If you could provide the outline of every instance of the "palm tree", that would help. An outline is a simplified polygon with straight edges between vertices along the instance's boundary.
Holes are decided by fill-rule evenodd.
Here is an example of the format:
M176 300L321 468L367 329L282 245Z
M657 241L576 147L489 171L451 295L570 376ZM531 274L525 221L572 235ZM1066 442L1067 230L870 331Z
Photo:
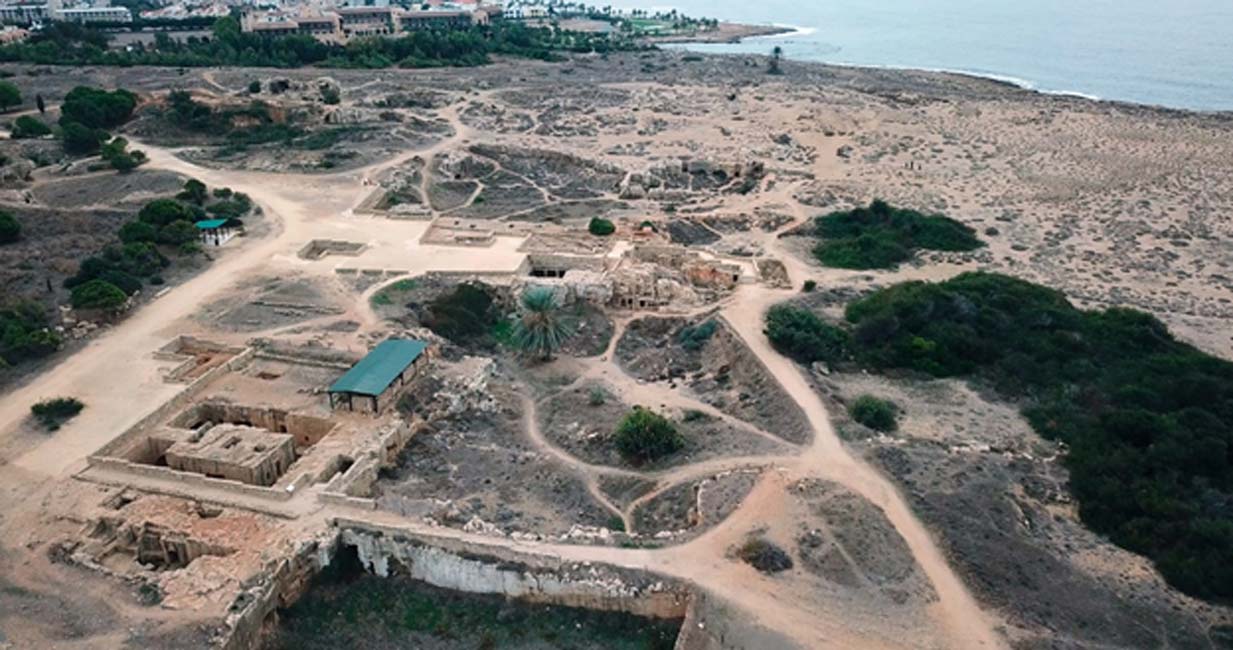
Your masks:
M575 331L575 323L564 311L552 289L545 287L535 287L525 291L521 297L521 306L520 313L513 327L513 343L525 354L538 356L540 360L547 361Z

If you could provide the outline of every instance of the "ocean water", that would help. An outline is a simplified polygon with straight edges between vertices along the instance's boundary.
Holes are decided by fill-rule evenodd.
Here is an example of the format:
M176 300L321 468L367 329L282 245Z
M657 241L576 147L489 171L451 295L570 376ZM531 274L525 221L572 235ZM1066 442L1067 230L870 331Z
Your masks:
M851 65L958 71L1001 79L1044 92L1073 93L1092 97L1199 110L1233 110L1233 0L667 0L616 0L613 7L651 9L675 8L684 14L752 24L778 24L798 28L793 34L754 39L738 44L689 44L688 50L725 53L767 53L778 44L787 58Z

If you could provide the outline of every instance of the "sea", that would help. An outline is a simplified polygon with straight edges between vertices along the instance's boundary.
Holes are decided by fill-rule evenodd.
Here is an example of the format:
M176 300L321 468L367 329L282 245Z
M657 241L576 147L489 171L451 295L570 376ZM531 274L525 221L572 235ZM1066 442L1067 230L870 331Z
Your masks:
M1204 111L1233 110L1233 0L671 0L618 0L611 5L621 9L676 10L685 15L752 24L771 24L793 28L792 33L751 39L738 44L686 44L686 49L712 53L768 53L778 45L789 59L860 66L952 71L994 78L1039 91Z

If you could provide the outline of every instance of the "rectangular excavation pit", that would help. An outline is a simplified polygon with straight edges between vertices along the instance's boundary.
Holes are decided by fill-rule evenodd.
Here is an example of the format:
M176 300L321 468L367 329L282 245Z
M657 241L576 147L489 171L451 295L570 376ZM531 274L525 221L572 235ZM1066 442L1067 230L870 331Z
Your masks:
M362 243L338 240L314 239L299 250L298 255L301 259L316 260L321 259L330 255L357 256L367 247Z
M158 350L155 354L155 358L182 362L164 377L165 381L172 382L189 383L203 376L210 371L226 364L242 352L242 348L227 345L186 336L180 336Z

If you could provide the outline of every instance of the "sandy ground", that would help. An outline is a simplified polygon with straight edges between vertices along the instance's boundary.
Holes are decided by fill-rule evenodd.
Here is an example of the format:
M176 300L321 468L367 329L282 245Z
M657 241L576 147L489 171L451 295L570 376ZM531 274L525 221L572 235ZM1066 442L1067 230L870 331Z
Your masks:
M763 61L746 57L687 61L676 53L580 58L561 67L522 62L466 71L331 71L343 87L344 107L363 106L413 86L435 96L436 108L414 108L450 125L451 135L384 160L336 173L304 174L203 167L186 161L176 149L135 141L150 157L149 167L245 192L263 209L272 227L224 249L210 268L152 302L0 400L0 486L8 524L62 518L65 505L49 497L91 453L177 391L160 378L170 365L150 355L178 334L192 333L239 345L253 335L323 338L339 348L360 349L387 328L368 300L386 284L431 271L510 272L522 261L520 237L501 237L488 249L421 244L426 223L357 211L380 178L418 159L420 194L449 198L441 211L468 210L496 221L532 218L588 200L611 217L633 221L778 215L771 228L734 229L715 244L777 257L795 288L806 279L855 291L910 278L936 279L974 268L1007 271L1063 289L1084 302L1128 304L1156 312L1184 337L1217 354L1231 355L1227 324L1233 299L1225 223L1213 217L1233 207L1227 119L1032 95L989 82L920 73L859 72L786 63L784 77L767 78ZM729 471L756 468L758 479L726 518L682 544L653 549L533 543L431 528L443 534L567 557L651 569L692 581L797 647L1003 648L1002 612L976 599L898 485L837 436L825 403L805 371L772 350L761 332L764 310L798 292L744 284L719 306L718 316L749 355L739 363L762 366L799 413L808 435L787 435L774 421L715 407L686 386L636 379L616 362L616 347L629 319L619 320L607 353L588 360L562 360L578 382L599 382L625 403L702 410L747 436L781 445L772 452L728 455L642 472L575 455L540 426L544 395L521 393L522 443L582 484L597 508L633 525L637 509L676 488ZM939 209L979 230L991 246L974 254L926 257L895 272L873 274L821 269L808 259L806 242L779 235L817 213L877 197L923 209ZM873 509L888 553L900 553L928 588L906 590L924 595L883 603L877 573L852 552L860 538L833 532L836 553L862 577L853 593L804 570L780 577L763 575L731 557L731 550L756 531L792 547L806 517L820 532L852 524L806 498L800 486L819 481ZM254 279L291 277L317 283L335 311L322 320L238 332L200 317L209 307L248 293ZM76 395L88 410L53 436L32 436L26 421L30 403L54 395ZM710 175L681 172L683 161L728 168L760 161L767 171L741 193ZM183 84L235 93L264 71L223 70L188 75ZM298 251L315 238L364 243L360 255L303 259ZM286 505L296 529L309 529L334 513L304 495ZM115 73L150 92L170 87L168 71ZM602 487L614 479L645 480L655 486L630 499L617 498ZM359 291L349 290L340 268L370 269L378 273ZM91 70L49 81L47 93L102 77ZM37 548L44 535L4 538L4 546ZM475 144L542 152L516 159ZM378 512L372 518L415 527L396 513ZM641 178L652 198L625 190ZM324 321L353 323L351 329L324 330ZM320 71L293 71L290 76L312 79ZM115 647L115 637L98 638L99 647ZM471 179L450 171L480 168Z

